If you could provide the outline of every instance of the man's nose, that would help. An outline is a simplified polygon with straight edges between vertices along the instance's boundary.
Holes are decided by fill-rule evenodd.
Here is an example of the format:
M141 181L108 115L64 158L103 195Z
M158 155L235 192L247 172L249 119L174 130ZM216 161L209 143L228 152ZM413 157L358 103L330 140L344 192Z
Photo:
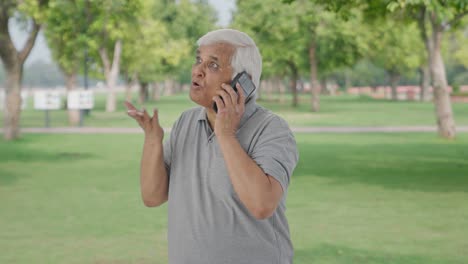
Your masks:
M205 74L203 65L201 64L197 64L199 65L194 65L192 69L192 75L195 76L200 77L204 77Z

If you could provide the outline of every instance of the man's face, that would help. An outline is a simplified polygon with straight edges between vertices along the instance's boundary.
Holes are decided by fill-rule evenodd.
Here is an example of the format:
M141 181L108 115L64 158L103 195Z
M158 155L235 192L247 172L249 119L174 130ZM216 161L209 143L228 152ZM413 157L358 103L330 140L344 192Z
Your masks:
M197 51L195 61L192 67L192 80L190 92L190 98L196 103L204 107L212 108L213 102L212 98L216 95L216 90L221 89L221 83L230 83L232 74L232 69L230 61L234 51L234 47L232 45L224 43L216 43L218 44L204 45L199 47Z

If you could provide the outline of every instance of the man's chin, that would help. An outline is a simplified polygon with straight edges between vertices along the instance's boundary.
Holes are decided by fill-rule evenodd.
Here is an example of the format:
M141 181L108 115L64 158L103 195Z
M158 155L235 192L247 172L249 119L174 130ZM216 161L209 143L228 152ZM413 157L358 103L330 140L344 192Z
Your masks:
M211 108L213 103L213 101L209 102L203 98L203 99L198 96L197 94L192 91L190 91L189 95L192 102L193 102L200 106L207 108Z

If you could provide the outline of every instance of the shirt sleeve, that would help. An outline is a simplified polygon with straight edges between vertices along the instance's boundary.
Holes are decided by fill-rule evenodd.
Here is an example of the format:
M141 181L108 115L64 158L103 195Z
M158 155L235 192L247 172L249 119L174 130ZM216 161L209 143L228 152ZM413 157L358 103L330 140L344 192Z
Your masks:
M278 117L275 117L268 123L261 133L258 140L253 149L251 155L252 158L265 173L275 178L281 185L283 192L286 192L293 171L297 164L299 157L297 146L294 136L287 123L282 119Z
M170 134L169 138L166 138L163 145L163 150L164 160L166 171L169 178L170 176L171 168L173 157L173 151L175 147L176 137L177 139L177 133L176 133L179 120L177 120L173 125Z

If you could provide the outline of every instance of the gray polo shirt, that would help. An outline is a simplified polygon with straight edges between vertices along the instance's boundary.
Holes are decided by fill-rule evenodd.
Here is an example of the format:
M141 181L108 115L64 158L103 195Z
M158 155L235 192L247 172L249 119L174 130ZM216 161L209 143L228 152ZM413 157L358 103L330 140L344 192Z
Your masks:
M164 144L164 158L169 177L168 220L168 238L169 264L285 264L292 263L293 251L288 224L285 214L285 201L290 178L298 160L298 154L295 139L286 122L275 114L259 106L252 100L247 105L236 136L247 154L262 168L264 172L278 180L283 189L283 196L274 214L267 219L257 220L250 214L233 189L217 139L207 120L205 109L201 107L191 109L183 113L173 126L170 137Z

